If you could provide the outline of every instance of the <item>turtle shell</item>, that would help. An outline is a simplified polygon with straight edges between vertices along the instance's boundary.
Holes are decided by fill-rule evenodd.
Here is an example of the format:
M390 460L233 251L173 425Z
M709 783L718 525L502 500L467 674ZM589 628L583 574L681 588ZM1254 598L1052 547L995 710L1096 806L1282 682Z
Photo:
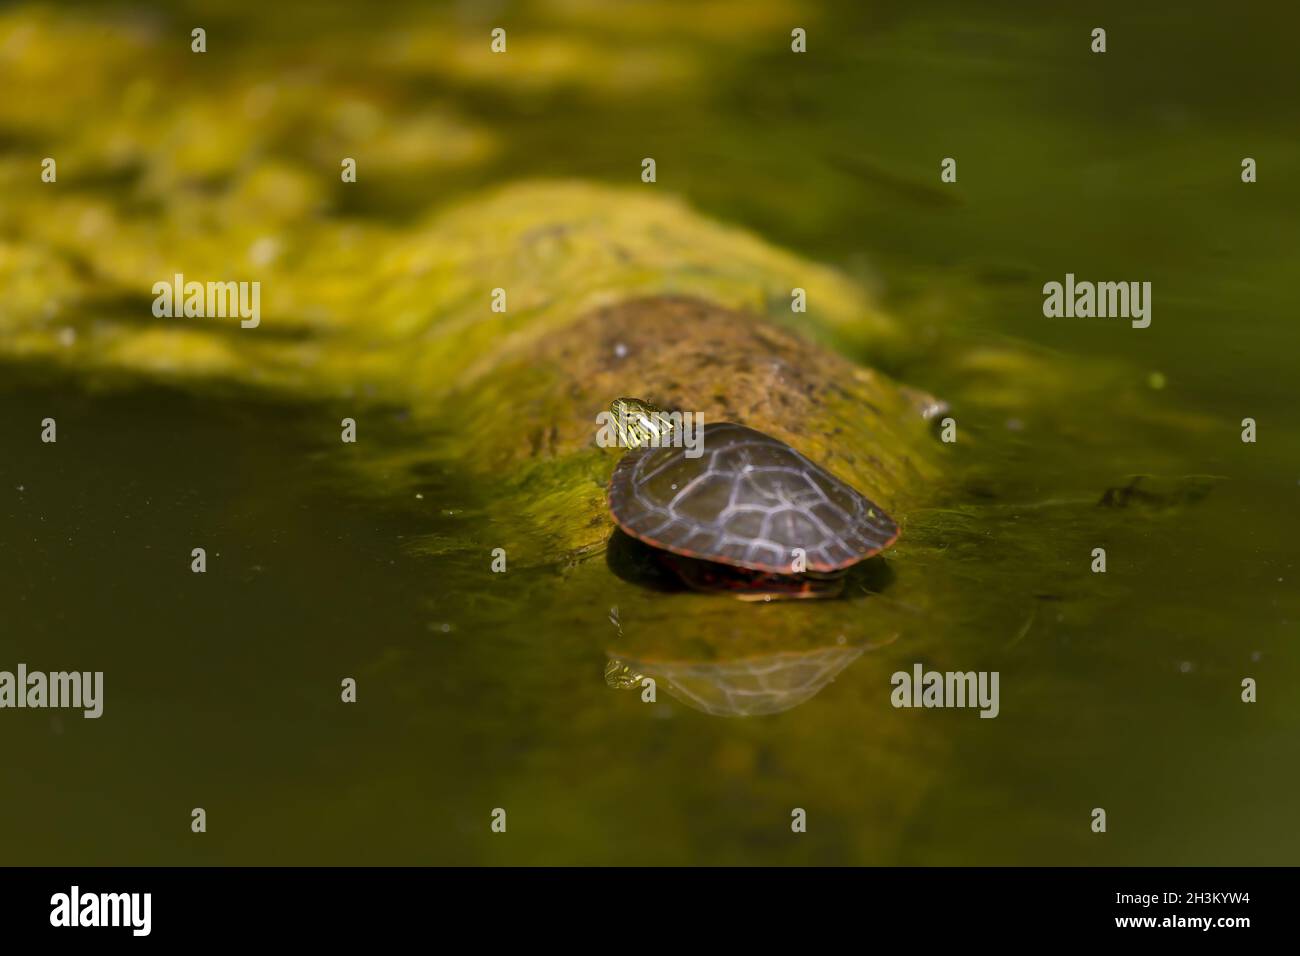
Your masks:
M701 457L687 457L685 448L665 447L633 450L620 461L609 484L609 506L615 521L629 535L673 553L755 570L791 574L794 548L806 553L806 571L829 572L843 569L890 546L899 534L898 526L879 506L781 441L734 422L704 425Z

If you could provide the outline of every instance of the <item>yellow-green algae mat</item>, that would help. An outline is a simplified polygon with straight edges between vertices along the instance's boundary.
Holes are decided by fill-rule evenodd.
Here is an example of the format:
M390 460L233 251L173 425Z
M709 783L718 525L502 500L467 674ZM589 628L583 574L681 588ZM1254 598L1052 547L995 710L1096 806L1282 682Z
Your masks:
M231 381L308 397L356 396L367 405L401 403L419 420L453 426L454 453L468 471L527 482L539 492L518 503L547 533L537 552L516 554L523 565L589 549L603 541L601 482L615 459L595 448L596 416L618 394L637 394L717 420L739 420L790 442L893 511L918 498L935 469L934 443L919 410L926 400L814 341L889 348L900 332L855 286L837 274L699 216L675 201L579 183L525 183L466 202L408 230L349 240L349 224L317 222L288 239L293 251L256 262L237 237L122 218L100 200L51 200L52 220L65 225L9 251L7 281L20 290L4 304L2 349L9 357L50 360L82 371L117 370L174 382ZM155 318L150 311L152 284L177 274L193 279L248 279L262 282L262 323L244 330L234 318ZM808 312L791 312L791 290L806 290ZM491 310L495 288L506 290L506 312ZM538 468L557 479L549 484L534 480Z

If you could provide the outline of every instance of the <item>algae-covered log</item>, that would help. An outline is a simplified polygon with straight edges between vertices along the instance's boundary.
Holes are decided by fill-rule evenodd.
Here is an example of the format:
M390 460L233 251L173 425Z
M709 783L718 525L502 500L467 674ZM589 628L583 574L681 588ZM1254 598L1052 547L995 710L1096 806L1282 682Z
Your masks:
M518 488L521 514L552 536L551 550L599 546L606 534L604 484L617 454L595 448L596 418L612 398L626 393L644 396L661 405L703 413L706 421L739 421L784 440L856 486L891 511L921 498L935 473L934 446L915 395L878 374L757 317L694 299L656 297L632 299L591 312L546 338L526 357L502 362L463 399L477 435L496 457L492 465Z
M603 540L601 489L613 459L594 448L595 416L617 395L633 392L706 415L706 420L738 419L788 441L893 510L922 488L934 471L933 448L913 395L872 370L852 364L831 348L888 351L902 336L859 288L835 272L774 248L746 232L716 224L674 200L636 191L567 182L517 184L438 212L409 230L369 233L363 242L348 242L346 223L293 220L281 224L276 243L293 251L251 265L206 254L222 245L223 235L182 236L123 222L114 242L62 246L36 274L49 288L31 288L5 312L3 349L12 356L52 360L89 373L108 369L200 387L209 382L234 382L282 390L302 398L356 396L359 402L405 405L417 425L438 423L442 445L469 473L504 481L518 493L509 511L546 532L523 537L520 560L541 563L590 550ZM262 318L257 328L243 329L232 319L155 318L150 309L149 289L176 273L199 279L248 279L262 282ZM388 472L427 459L434 448L385 448L370 459ZM97 276L94 293L70 291L64 273ZM791 293L803 289L809 311L791 311Z

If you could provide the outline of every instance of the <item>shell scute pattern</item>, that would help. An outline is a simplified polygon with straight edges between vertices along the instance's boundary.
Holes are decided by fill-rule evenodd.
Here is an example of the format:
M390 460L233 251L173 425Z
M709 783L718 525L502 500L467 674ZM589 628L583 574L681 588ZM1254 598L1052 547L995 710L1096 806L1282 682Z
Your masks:
M683 448L647 448L627 454L616 468L610 487L610 511L624 531L650 544L677 553L773 573L790 573L793 549L803 548L809 571L828 572L844 568L887 547L898 535L898 527L877 505L782 442L750 428L732 423L715 423L704 426L702 457L688 459Z

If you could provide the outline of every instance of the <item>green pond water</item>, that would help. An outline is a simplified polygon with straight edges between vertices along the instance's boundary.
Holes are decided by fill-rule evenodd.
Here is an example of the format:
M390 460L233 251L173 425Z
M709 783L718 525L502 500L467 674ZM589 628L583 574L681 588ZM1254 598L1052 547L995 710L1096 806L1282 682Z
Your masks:
M237 56L198 61L211 90L251 87L317 68L322 92L371 90L394 110L438 102L455 120L405 144L416 158L344 192L321 217L402 232L417 216L482 188L538 176L635 185L642 155L657 157L660 190L861 282L908 333L908 346L848 356L949 401L960 437L935 451L944 476L905 513L902 541L852 583L848 600L765 605L655 588L596 557L565 555L492 574L491 549L532 533L516 517L528 489L464 464L472 434L447 408L424 418L386 397L363 403L362 442L341 446L337 422L360 407L324 390L259 387L253 379L155 376L7 348L0 366L0 668L104 670L106 713L0 710L0 863L1295 864L1300 857L1295 790L1300 781L1300 605L1295 213L1300 203L1293 46L1300 15L1277 6L1120 5L1051 13L1013 4L677 5L533 4L374 13L325 4L311 18L247 3L219 13L204 6L9 8L0 45L31 23L54 49L77 28L72 88L107 86L95 24L125 22L153 37L207 22L213 48L237 42ZM389 61L376 40L414 25L481 38L501 18L520 48L530 33L560 44L551 59L505 83L485 80L474 63ZM1042 316L1042 284L1065 277L1152 282L1152 323ZM926 669L1000 672L1000 711L894 709L889 676L920 662ZM708 703L763 678L790 707L765 716L720 716L670 690L689 660ZM40 123L16 104L0 112L5 169L40 167ZM972 368L962 356L1009 344L1051 371L1040 381L1016 380L1018 366ZM660 679L654 705L605 680L611 659ZM150 307L92 269L105 321ZM5 220L5 248L51 243L59 223L34 224ZM107 175L75 187L91 200L124 187ZM809 54L788 53L789 28L808 21ZM1089 31L1108 28L1108 53L1089 53ZM943 156L958 159L958 183L939 183ZM339 681L357 679L358 703L339 703ZM58 419L58 444L38 441L44 417ZM209 572L191 574L188 554L205 546ZM1258 160L1259 183L1239 181L1244 156ZM208 833L190 832L191 808L207 810ZM1245 677L1258 681L1258 703L1240 701ZM508 811L507 833L490 831L494 807ZM791 833L792 809L807 811L807 833ZM1107 549L1106 574L1089 570L1096 547ZM1090 830L1095 807L1107 810L1107 833ZM1241 442L1245 417L1258 422L1258 441ZM36 274L38 298L62 279Z

